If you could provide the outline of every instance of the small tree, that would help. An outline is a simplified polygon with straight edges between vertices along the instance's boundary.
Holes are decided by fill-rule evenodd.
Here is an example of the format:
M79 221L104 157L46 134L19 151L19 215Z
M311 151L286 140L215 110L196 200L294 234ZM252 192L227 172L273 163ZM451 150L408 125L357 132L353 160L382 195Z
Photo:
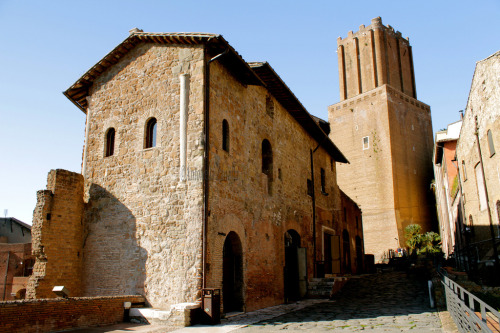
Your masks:
M440 235L434 232L428 232L425 234L421 234L421 226L416 224L410 224L405 229L405 236L407 240L406 243L409 248L409 252L411 255L416 254L428 254L433 255L441 253L441 249L440 244L441 240Z

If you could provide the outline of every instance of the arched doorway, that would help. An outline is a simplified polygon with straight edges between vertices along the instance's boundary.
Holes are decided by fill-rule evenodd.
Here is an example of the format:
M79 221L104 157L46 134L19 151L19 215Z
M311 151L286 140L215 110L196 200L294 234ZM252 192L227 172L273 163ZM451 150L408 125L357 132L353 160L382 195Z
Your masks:
M243 293L243 271L242 248L240 239L235 232L231 231L227 236L224 243L223 252L223 279L222 283L223 285L222 289L223 293L223 309L225 313L239 311L237 312L243 311L244 300Z
M350 252L349 235L348 231L344 229L342 236L343 240L343 259L344 273L351 273L351 257Z
M298 300L300 296L299 287L299 256L300 240L300 236L295 230L291 229L284 233L285 256L284 279L284 289L285 303Z
M358 236L357 235L355 240L356 244L356 258L357 262L356 263L357 265L356 270L356 274L361 274L363 271L363 247L361 238Z

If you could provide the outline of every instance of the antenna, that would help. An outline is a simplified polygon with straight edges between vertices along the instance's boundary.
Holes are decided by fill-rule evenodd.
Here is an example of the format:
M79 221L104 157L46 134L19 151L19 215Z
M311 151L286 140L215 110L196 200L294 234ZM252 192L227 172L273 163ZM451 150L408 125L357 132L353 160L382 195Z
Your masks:
M4 209L4 215L6 219L8 213L8 209Z

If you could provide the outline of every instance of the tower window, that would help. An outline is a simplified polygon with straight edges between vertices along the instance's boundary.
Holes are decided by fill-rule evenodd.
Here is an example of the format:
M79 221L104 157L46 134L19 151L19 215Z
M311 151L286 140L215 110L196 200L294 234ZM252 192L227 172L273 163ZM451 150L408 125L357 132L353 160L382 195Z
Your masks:
M274 118L274 103L271 97L272 96L267 96L266 99L266 113L272 118Z
M105 155L106 157L114 155L115 135L115 129L113 128L109 128L106 133L105 146Z
M313 186L312 181L311 179L307 179L307 194L312 197L313 195Z
M227 152L229 152L229 127L228 123L226 119L224 119L222 125L222 149Z
M495 151L493 139L491 130L488 130L487 132L488 144L490 153L490 157L494 155L495 153Z
M363 150L365 150L369 149L369 138L367 135L365 138L364 136L362 140L363 146Z
M150 118L152 119L149 119L146 126L145 147L146 148L151 148L156 146L156 138L157 124L157 120L154 118Z

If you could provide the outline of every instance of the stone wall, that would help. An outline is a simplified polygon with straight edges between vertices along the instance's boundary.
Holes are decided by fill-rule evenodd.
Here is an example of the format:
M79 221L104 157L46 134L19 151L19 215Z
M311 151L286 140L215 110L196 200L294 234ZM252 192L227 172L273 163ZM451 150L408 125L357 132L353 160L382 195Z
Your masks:
M312 279L314 271L312 200L308 193L307 180L311 179L310 150L314 150L318 144L288 112L264 87L242 85L219 63L212 63L210 82L210 174L208 237L208 266L207 287L223 289L223 247L228 234L235 231L242 243L244 309L248 311L284 302L285 231L294 230L300 235L300 246L307 249L307 277ZM314 154L317 223L316 228L317 249L315 258L322 260L322 228L326 227L336 233L343 222L340 192L336 183L336 163L323 148L319 148ZM272 149L272 170L269 176L262 172L262 140L268 140ZM223 119L229 124L229 151L223 150ZM321 194L321 168L325 171L326 193ZM272 183L270 192L268 182Z
M114 297L96 297L45 299L12 301L0 302L0 331L7 332L29 333L34 332L39 333L61 331L65 330L107 325L122 322L124 317L124 302L139 303L144 302L143 296L116 296Z
M481 173L479 153L475 131L475 117L478 121L478 134L482 155L485 177L484 182L487 188L492 221L496 238L499 234L500 214L500 109L500 88L498 80L500 73L500 51L477 63L466 108L456 152L461 175L466 224L471 226L471 217L474 230L470 241L475 242L491 237L489 217L486 204L481 205L478 190L478 184L482 181L475 175ZM492 155L488 141L488 131L491 131L492 140L496 152ZM486 248L491 249L488 243ZM480 256L485 255L481 252Z
M201 174L203 158L203 46L161 45L150 43L143 43L138 45L94 82L88 98L89 107L87 111L88 139L85 148L85 194L88 204L85 214L83 289L85 295L114 295L132 293L144 294L152 306L162 308L178 303L195 301L199 296L200 288L202 217L202 181ZM192 172L185 182L179 182L179 134L180 74L190 75L187 132L187 167ZM153 117L157 120L156 147L145 148L146 122ZM115 147L113 156L105 157L105 136L109 128L115 128Z
M37 191L37 203L34 211L32 233L32 253L36 258L36 262L28 284L27 293L27 298L46 298L57 297L52 292L53 286L64 285L69 291L71 296L82 296L81 279L81 269L83 236L83 213L84 209L83 194L83 176L66 170L57 169L49 172L47 182L47 190Z
M409 223L419 223L426 232L432 228L434 206L429 188L432 178L432 128L430 114L430 107L385 85L365 93L333 105L329 107L329 120L332 130L330 136L351 163L350 165L340 165L338 169L338 185L362 208L365 246L366 252L375 254L379 261L387 250L405 246L404 229ZM368 143L363 143L366 136Z

